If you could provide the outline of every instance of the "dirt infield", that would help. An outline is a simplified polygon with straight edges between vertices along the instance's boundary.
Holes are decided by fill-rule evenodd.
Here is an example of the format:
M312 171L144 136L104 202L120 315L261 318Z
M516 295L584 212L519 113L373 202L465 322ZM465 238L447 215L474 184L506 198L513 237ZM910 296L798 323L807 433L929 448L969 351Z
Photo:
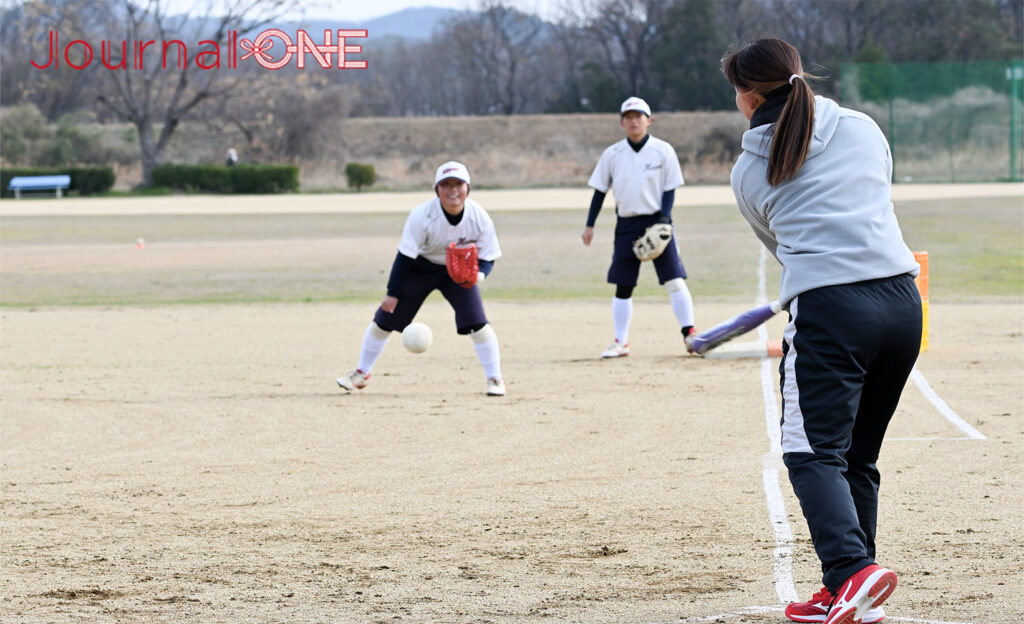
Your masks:
M583 249L579 235L589 193L566 190L473 192L496 216L505 256L484 286L487 311L500 340L508 397L488 398L470 340L455 335L450 310L436 294L417 317L434 327L435 343L425 355L408 354L393 336L365 390L348 396L332 380L351 368L387 275L404 212L423 199L423 193L249 198L190 197L0 202L0 623L492 622L783 623L782 605L818 589L820 574L800 511L771 442L778 396L774 360L709 360L685 356L665 293L647 273L638 287L629 359L602 361L596 357L610 339L609 289L604 279L613 218L602 216L599 245ZM886 604L891 621L924 624L1015 624L1024 620L1020 570L1024 567L1024 292L1020 292L1021 185L899 186L894 191L907 240L932 252L931 349L922 355L883 448L878 560L898 572L901 586ZM700 327L749 308L756 296L758 247L724 187L683 187L677 219ZM765 326L771 339L780 338L782 314Z
M630 358L614 362L594 359L607 337L606 304L490 304L489 311L502 345L510 396L489 400L469 342L454 334L444 302L431 300L420 316L435 328L435 345L426 355L411 356L392 338L366 391L346 396L332 380L351 366L371 305L216 306L3 310L2 377L2 622L672 622L784 622L773 580L774 537L761 480L769 447L758 360L711 361L681 356L668 305L638 304ZM931 347L918 366L947 404L988 439L968 440L911 384L880 459L884 476L878 558L900 574L900 588L886 605L891 615L923 621L1019 623L1024 604L1018 585L1024 558L1022 467L1022 311L1020 305L940 305L933 308ZM795 538L793 580L800 595L818 589L816 565L798 509L783 475L783 500ZM711 319L738 311L737 305L713 304L701 309Z

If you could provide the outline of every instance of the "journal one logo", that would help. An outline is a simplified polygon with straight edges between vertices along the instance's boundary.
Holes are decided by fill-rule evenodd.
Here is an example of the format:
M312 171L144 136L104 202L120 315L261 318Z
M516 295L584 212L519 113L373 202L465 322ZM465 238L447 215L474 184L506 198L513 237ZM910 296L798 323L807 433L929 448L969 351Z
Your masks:
M62 64L77 70L84 70L95 62L111 70L141 70L154 67L183 69L190 63L202 70L233 69L238 67L240 61L254 62L266 69L276 70L289 65L294 59L296 68L305 69L307 64L325 69L367 69L367 60L352 59L350 55L362 53L362 45L348 43L350 39L367 38L368 30L361 29L324 30L321 43L317 43L305 30L297 30L295 39L280 29L273 28L262 31L252 39L239 37L237 31L228 31L227 41L222 46L212 40L201 40L191 46L182 40L142 40L113 42L106 40L97 43L75 38L64 45L57 31L48 31L48 57L40 61L30 59L31 66L41 70L58 68Z

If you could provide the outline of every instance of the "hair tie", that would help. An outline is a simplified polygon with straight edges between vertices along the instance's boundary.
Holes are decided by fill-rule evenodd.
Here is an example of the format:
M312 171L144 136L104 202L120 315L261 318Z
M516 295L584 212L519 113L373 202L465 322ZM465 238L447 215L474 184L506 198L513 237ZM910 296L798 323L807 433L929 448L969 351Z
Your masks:
M788 81L790 85L793 85L794 80L802 77L798 74L793 74L789 77Z

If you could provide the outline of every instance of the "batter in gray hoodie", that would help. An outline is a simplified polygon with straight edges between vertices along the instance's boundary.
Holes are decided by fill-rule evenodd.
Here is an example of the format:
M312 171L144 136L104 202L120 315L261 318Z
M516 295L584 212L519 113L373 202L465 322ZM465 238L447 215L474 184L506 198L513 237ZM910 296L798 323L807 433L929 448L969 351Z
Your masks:
M757 236L782 265L779 298L784 307L797 295L819 287L853 283L908 273L917 276L920 268L904 241L895 216L891 196L892 160L887 141L878 126L866 115L840 106L828 98L816 95L814 129L806 160L795 176L772 188L766 180L771 137L776 124L770 123L752 128L742 135L742 152L732 170L730 181L740 210Z

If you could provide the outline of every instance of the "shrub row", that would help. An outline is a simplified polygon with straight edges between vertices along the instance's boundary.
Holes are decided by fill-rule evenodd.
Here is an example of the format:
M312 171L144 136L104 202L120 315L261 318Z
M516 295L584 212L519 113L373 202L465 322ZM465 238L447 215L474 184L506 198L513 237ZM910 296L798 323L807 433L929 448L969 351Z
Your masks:
M14 193L7 189L10 179L17 176L29 176L58 175L65 174L70 176L69 192L75 192L79 195L92 195L106 192L111 189L115 181L115 175L112 167L88 167L36 168L21 167L3 168L0 172L0 191L3 197L13 197Z
M233 193L252 194L294 192L299 190L299 170L297 166L285 165L259 165L245 164L234 166L206 165L164 164L153 169L153 185L188 191L202 191L218 193Z

